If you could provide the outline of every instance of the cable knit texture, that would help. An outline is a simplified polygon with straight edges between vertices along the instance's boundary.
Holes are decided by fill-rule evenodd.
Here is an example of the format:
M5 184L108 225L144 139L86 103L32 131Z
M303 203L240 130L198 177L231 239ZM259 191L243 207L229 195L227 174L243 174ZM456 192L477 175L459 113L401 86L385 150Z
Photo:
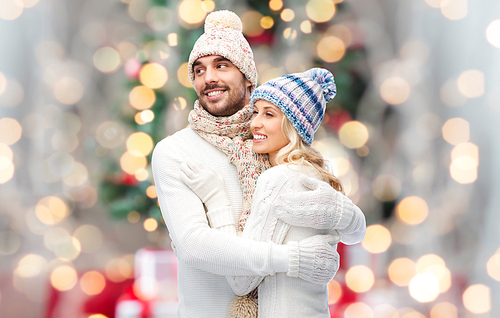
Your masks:
M351 240L351 244L358 243L363 239L365 231L365 220L361 210L346 206L352 211L348 226L343 229L317 229L300 226L292 226L277 217L275 206L284 197L295 194L298 206L289 206L291 214L301 211L311 197L317 204L332 205L325 213L336 213L337 206L345 208L343 196L332 198L316 190L328 188L317 187L311 191L311 180L303 184L304 175L308 175L312 178L320 177L310 168L291 165L279 165L264 172L259 178L254 196L252 211L241 237L259 241L272 241L278 244L287 244L289 248L289 273L277 273L272 276L233 276L228 281L236 294L241 295L249 292L258 286L258 297L259 318L282 317L329 317L328 308L328 292L327 283L337 271L339 262L338 255L335 251L331 252L326 243L314 235L321 234L339 235L343 238L345 232L357 236L358 241ZM315 192L315 197L303 196L309 192ZM319 253L325 255L319 259Z
M267 154L257 154L252 151L252 144L251 133L249 128L250 120L253 114L252 109L249 104L235 114L229 117L215 117L210 114L196 101L193 109L189 115L189 121L193 129L203 138L218 149L225 153L228 157L229 162L233 163L237 168L241 188L243 191L243 207L239 221L239 232L243 231L247 220L251 210L252 200L256 185L259 175L267 169L271 167Z

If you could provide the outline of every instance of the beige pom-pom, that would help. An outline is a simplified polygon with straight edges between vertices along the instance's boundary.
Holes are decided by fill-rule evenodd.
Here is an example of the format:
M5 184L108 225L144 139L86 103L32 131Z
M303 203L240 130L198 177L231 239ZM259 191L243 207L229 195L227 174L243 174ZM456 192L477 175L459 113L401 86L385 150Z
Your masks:
M207 32L215 28L230 28L240 32L242 32L242 23L240 19L234 12L226 10L220 10L211 13L207 15L204 26L204 31Z
M228 315L229 318L256 318L258 313L258 305L256 299L249 295L243 296L236 296L230 304L229 306Z

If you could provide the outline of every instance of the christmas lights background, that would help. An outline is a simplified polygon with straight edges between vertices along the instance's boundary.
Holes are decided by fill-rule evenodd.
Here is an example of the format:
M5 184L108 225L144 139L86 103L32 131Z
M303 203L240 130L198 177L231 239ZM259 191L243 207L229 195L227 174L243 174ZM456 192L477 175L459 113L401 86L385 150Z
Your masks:
M62 295L54 317L109 317L113 315L82 307L83 300L101 295L107 284L130 281L134 276L134 253L143 246L170 248L168 236L155 200L156 195L150 169L150 155L156 141L187 126L187 115L196 97L187 76L186 61L192 45L202 31L202 24L208 11L230 9L242 18L245 33L253 49L261 82L286 73L303 71L314 66L326 67L335 74L339 95L329 104L327 114L313 145L333 162L349 196L365 211L368 227L364 243L344 249L343 265L331 286L331 308L333 317L495 317L500 310L500 251L499 176L500 144L497 140L500 105L500 3L462 0L414 0L402 2L389 0L231 1L98 0L83 1L45 0L3 0L0 9L0 310L2 317L45 317L55 290Z

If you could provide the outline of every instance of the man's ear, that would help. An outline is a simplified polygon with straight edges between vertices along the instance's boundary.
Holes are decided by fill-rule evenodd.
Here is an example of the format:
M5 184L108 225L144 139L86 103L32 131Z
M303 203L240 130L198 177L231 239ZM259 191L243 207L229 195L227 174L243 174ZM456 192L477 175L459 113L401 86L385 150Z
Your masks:
M245 77L245 82L246 88L250 88L252 85L250 81L249 82L248 78Z

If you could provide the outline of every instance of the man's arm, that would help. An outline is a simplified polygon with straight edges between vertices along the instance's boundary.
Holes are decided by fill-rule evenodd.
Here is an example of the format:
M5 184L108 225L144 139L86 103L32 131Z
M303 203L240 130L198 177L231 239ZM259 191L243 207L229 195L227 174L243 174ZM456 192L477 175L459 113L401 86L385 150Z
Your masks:
M168 141L164 140L157 145L153 154L152 169L161 210L172 240L176 247L179 260L184 263L215 274L224 275L257 275L262 276L275 274L274 265L281 255L288 255L288 247L272 244L268 242L257 242L218 231L209 227L203 205L196 194L181 181L179 168L180 158L175 149L169 149Z

